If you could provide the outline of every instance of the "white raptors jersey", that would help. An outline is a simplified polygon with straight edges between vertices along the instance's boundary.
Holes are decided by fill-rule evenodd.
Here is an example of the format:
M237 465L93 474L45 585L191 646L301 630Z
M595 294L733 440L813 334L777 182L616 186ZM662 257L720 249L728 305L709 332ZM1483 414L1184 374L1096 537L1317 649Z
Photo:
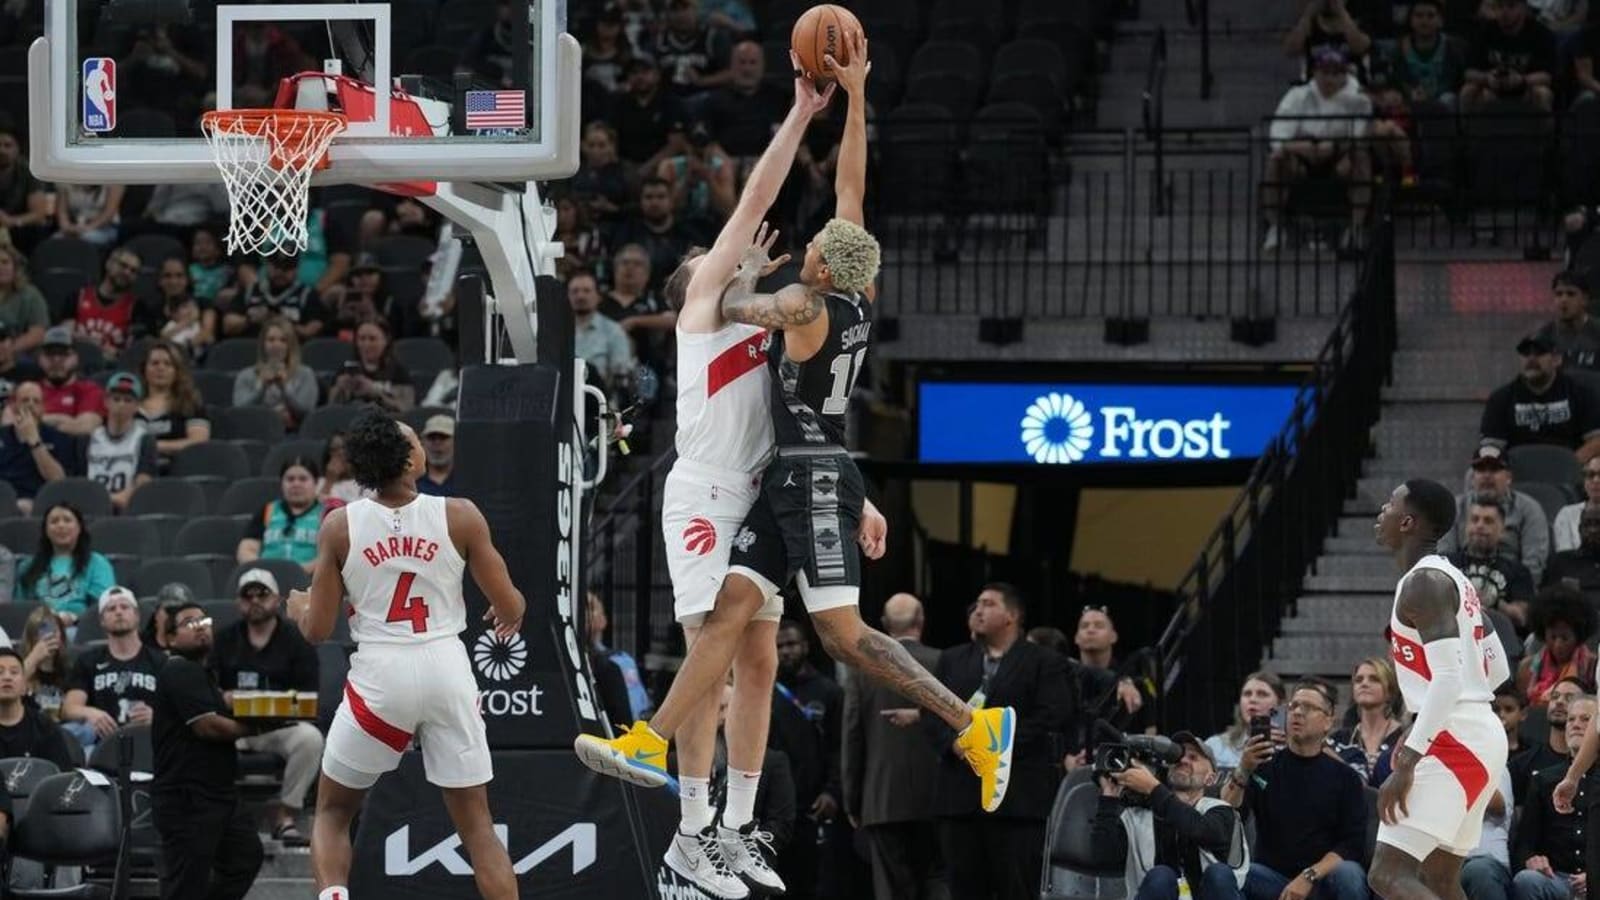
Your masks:
M1510 676L1504 649L1492 625L1487 625L1476 590L1460 571L1443 556L1430 555L1422 558L1400 579L1395 591L1395 602L1389 625L1391 649L1397 677L1407 710L1416 714L1420 709L1432 678L1421 635L1414 627L1400 623L1397 613L1401 591L1411 576L1421 569L1436 569L1448 575L1455 584L1459 600L1456 617L1462 650L1462 689L1457 704L1487 704L1492 701L1494 689Z
M346 508L350 545L342 573L350 604L352 638L358 643L415 643L456 636L466 627L466 613L461 584L465 562L449 537L445 498L421 494L409 504L394 510L366 497L349 504Z
M714 333L690 333L677 329L677 425L676 448L680 458L726 470L752 473L762 468L774 444L770 410L770 377L766 363L770 333L756 326L730 322Z

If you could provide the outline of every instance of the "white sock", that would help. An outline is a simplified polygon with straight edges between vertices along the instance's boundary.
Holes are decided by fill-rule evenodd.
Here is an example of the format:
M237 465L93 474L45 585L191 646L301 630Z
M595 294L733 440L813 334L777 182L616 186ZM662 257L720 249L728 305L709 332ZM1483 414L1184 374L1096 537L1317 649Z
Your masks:
M686 776L679 777L682 825L680 831L687 834L698 833L711 825L714 817L714 812L710 804L709 779Z
M729 768L726 805L722 815L722 825L732 829L738 829L752 820L761 772L750 772Z
M350 895L348 889L342 886L331 886L321 891L318 896L318 900L350 900Z

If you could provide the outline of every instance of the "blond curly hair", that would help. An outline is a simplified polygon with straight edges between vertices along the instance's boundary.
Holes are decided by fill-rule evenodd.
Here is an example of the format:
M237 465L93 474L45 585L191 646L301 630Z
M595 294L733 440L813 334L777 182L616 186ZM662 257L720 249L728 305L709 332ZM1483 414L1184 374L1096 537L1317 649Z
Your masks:
M863 291L875 280L880 268L881 259L879 243L866 229L848 220L833 218L826 223L820 234L819 249L823 262L828 266L833 286L840 291L853 292Z

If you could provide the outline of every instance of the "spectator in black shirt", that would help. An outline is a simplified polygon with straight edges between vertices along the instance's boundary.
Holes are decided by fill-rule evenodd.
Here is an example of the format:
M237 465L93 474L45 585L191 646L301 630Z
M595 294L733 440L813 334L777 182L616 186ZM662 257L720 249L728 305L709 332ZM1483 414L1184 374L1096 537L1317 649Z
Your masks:
M22 656L10 647L0 648L0 758L35 757L51 761L64 771L73 767L74 761L68 749L64 732L37 709L24 702L27 685Z
M674 216L671 184L662 179L652 176L642 181L639 193L639 216L624 223L613 236L613 245L637 244L644 248L650 259L650 290L660 290L665 277L676 269L693 242L691 234Z
M14 389L7 415L9 423L0 427L0 478L9 483L18 496L18 509L25 514L31 513L34 496L45 483L64 479L69 474L64 465L77 456L75 439L42 422L43 394L38 382L25 382Z
M280 615L281 597L276 579L267 569L251 569L240 575L238 591L239 620L217 634L210 664L225 698L231 703L232 691L293 691L316 694L319 687L319 661L315 650L301 634L298 628ZM320 731L311 722L297 722L238 741L239 750L268 753L286 760L280 796L267 807L273 825L272 836L287 845L302 846L308 843L295 822L318 775L324 742Z
M613 261L613 279L611 288L600 302L599 312L617 322L633 341L636 356L660 374L664 374L677 316L656 291L651 290L651 259L645 248L637 244L627 244L617 251Z
M139 614L137 597L127 588L115 586L103 592L98 601L98 618L107 640L104 645L87 648L74 660L61 710L61 720L83 722L91 728L95 740L85 744L86 755L99 740L109 737L123 724L150 724L158 674L167 656L158 649L144 644L137 630Z
M251 813L239 803L236 785L238 770L236 741L254 734L255 729L231 718L228 705L203 663L212 646L211 620L197 603L178 606L169 616L166 629L172 654L159 673L152 725L155 765L153 788L154 821L161 836L163 861L161 892L166 899L242 900L249 891L264 856Z
M618 158L618 131L604 122L593 122L585 127L580 147L581 163L569 184L574 197L585 204L591 222L609 225L617 221L629 200L630 190L628 173ZM663 125L659 143L647 152L653 153L665 145L667 131Z
M9 116L0 116L0 228L9 233L10 242L25 254L30 253L35 244L44 237L51 217L51 198L45 185L32 175L27 159L23 156L15 125Z
M698 0L668 0L664 27L656 37L655 56L671 91L682 99L698 98L703 92L727 83L731 76L728 67L728 50L723 35L699 22Z
M841 756L843 745L843 690L835 681L818 671L809 661L811 645L800 624L786 619L780 626L776 636L778 663L774 703L792 706L810 725L817 752L814 757L815 776L807 790L797 790L795 835L780 871L787 886L805 897L815 883L818 897L830 895L818 881L818 851L833 836L831 827L840 816L842 795ZM822 866L823 878L827 878L828 866ZM794 871L797 878L791 882L788 872Z
M776 128L786 114L790 102L781 92L764 81L765 58L761 46L753 41L744 41L734 46L731 56L729 83L712 94L707 103L705 118L716 141L731 156L741 159L742 168L764 152Z
M1522 361L1520 377L1493 391L1485 406L1480 427L1481 443L1506 448L1527 444L1551 444L1573 449L1580 464L1600 453L1600 404L1591 388L1560 371L1561 357L1549 337L1536 334L1522 339L1516 347Z
M1511 862L1516 870L1514 889L1519 900L1558 900L1586 894L1586 829L1590 802L1584 798L1600 796L1600 776L1591 769L1579 783L1572 814L1557 813L1553 803L1554 788L1567 774L1566 759L1560 764L1545 767L1532 777L1523 814L1515 830ZM1596 698L1580 695L1569 705L1566 733L1569 752L1575 752L1596 713Z
M16 342L10 326L0 320L0 402L9 396L18 384L29 381L36 381L44 377L43 372L32 362L19 357L15 350ZM0 249L0 256L6 251Z
M1532 574L1522 563L1500 552L1501 541L1505 530L1505 511L1499 497L1491 494L1478 494L1469 502L1465 541L1461 549L1447 556L1450 562L1458 567L1476 589L1484 607L1501 610L1520 629L1525 631L1529 623L1529 610L1536 591Z
M1556 41L1550 31L1536 19L1525 0L1493 0L1496 21L1484 27L1470 57L1461 96L1463 108L1470 110L1495 100L1519 100L1547 113L1553 106L1553 73L1556 68Z
M1012 585L997 582L982 586L974 623L978 639L943 651L934 674L947 688L976 708L1014 707L1017 721L1009 785L1004 800L993 813L981 812L975 776L954 747L955 732L934 716L921 717L939 755L939 781L936 808L952 898L991 897L1013 900L1038 896L1046 820L1061 777L1059 743L1075 713L1072 686L1061 654L1021 638L1025 610L1021 596Z
M1559 552L1552 557L1545 578L1546 584L1566 583L1578 589L1591 606L1600 608L1600 508L1584 507L1579 520L1580 546L1576 549Z
M1548 733L1545 739L1511 757L1508 762L1508 769L1511 773L1514 793L1514 805L1523 806L1529 800L1528 789L1535 774L1549 767L1559 767L1563 774L1576 748L1569 749L1566 739L1566 728L1570 701L1586 694L1585 685L1576 678L1561 680L1545 694ZM1522 862L1513 858L1512 863Z
M1577 370L1600 371L1600 323L1589 315L1590 286L1584 273L1569 270L1558 273L1552 279L1552 291L1556 318L1542 327L1537 334L1547 339L1563 357L1563 366L1567 371Z
M1255 736L1247 742L1241 761L1222 789L1222 798L1256 819L1256 836L1244 895L1252 900L1279 898L1293 883L1295 898L1314 894L1322 900L1368 900L1367 878L1360 864L1366 841L1366 811L1362 779L1352 768L1326 750L1326 739L1333 726L1336 691L1323 679L1306 679L1289 693L1287 747L1275 754L1269 740Z
M652 171L663 155L672 126L684 122L686 115L679 101L661 90L661 73L651 61L635 58L625 65L627 92L614 102L610 121L615 126L618 153L622 159L639 165L647 171Z
M298 281L299 264L297 256L278 254L268 258L265 269L243 293L222 310L222 332L225 337L256 337L267 320L280 315L293 325L297 336L302 342L320 334L324 326L324 310L314 288Z
M1349 12L1347 0L1307 0L1298 21L1283 38L1283 49L1288 56L1301 58L1305 77L1309 78L1315 67L1313 60L1319 48L1330 48L1347 60L1361 60L1372 46L1372 38Z

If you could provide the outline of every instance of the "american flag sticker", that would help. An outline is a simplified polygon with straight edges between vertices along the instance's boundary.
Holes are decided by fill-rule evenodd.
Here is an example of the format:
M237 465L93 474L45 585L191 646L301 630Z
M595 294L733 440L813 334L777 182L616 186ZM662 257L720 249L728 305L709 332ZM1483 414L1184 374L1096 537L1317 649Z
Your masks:
M491 129L525 129L527 113L524 90L503 90L498 91L467 91L465 97L465 127L470 130Z

